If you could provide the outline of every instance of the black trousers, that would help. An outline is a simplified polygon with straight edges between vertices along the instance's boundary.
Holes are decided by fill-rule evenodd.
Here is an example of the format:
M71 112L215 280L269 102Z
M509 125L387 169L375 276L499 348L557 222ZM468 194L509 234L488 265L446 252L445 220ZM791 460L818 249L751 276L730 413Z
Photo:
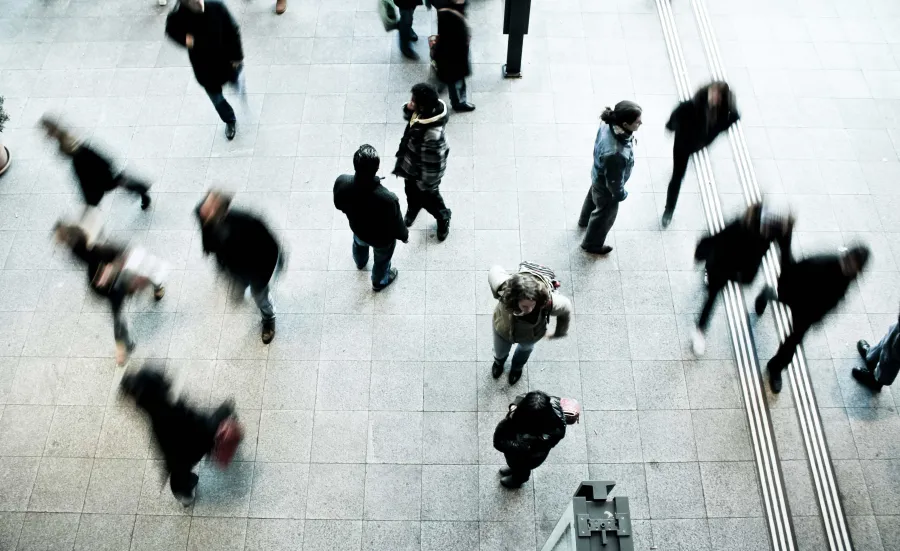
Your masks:
M147 196L149 189L149 185L140 181L124 175L119 175L116 180L118 186L128 191L143 197Z
M711 314L718 296L724 289L728 281L716 280L710 278L707 287L707 297L697 323L698 328L705 333L708 327Z
M509 476L518 484L523 484L529 480L531 471L541 465L546 459L550 451L537 456L531 455L524 457L511 454L504 454L508 466L511 472Z
M776 353L768 363L768 369L771 371L781 371L789 365L795 353L796 349L801 343L803 338L814 322L797 315L792 311L793 323L792 331L778 349Z
M192 462L177 462L170 474L170 487L173 494L177 497L190 498L193 494L195 488L199 481L198 475L192 472L193 467L202 457ZM214 437L219 425L226 419L234 415L234 410L231 402L227 402L220 405L207 419L207 429L210 433L210 440ZM208 453L213 450L207 450Z
M678 198L683 180L685 176L690 158L690 156L694 153L693 149L680 144L676 141L673 151L673 169L671 178L668 186L665 210L668 212L674 211Z
M410 216L414 218L423 208L437 220L440 222L444 222L450 219L451 211L447 207L441 194L438 186L425 190L420 189L415 181L407 179L405 182L405 193L407 201L407 211Z
M578 222L580 226L587 228L583 239L582 246L586 251L596 251L605 245L605 241L617 217L619 203L602 184L595 183L590 188L583 203Z

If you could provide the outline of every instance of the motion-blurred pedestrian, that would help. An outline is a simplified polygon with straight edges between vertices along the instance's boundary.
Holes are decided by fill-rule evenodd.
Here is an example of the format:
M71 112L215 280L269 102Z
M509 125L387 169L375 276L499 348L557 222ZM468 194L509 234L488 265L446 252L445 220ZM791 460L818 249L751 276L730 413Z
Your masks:
M680 103L672 113L666 125L667 130L674 132L673 163L672 175L668 185L666 205L660 224L665 228L670 224L688 164L691 155L710 145L721 132L725 131L740 118L734 96L726 82L715 81L697 90L693 98Z
M880 342L873 346L864 340L860 340L857 344L858 351L865 361L864 368L852 368L852 376L859 382L874 392L880 392L883 386L891 386L900 370L900 319L898 322L893 324Z
M556 285L545 267L523 262L518 272L511 275L498 265L489 270L488 279L493 296L498 300L493 316L493 355L492 376L496 379L502 375L506 360L513 345L516 345L508 378L510 385L516 384L522 375L524 367L536 343L546 336L550 338L559 338L567 334L572 308L571 300L554 290ZM550 316L557 317L555 333L548 333Z
M437 14L438 31L437 40L433 48L433 59L438 79L448 86L448 90L451 106L456 112L467 112L475 109L474 105L468 102L465 78L471 74L470 55L469 51L470 31L465 16L465 0L446 0L441 4L434 3L435 7L439 7Z
M418 36L413 29L413 22L414 10L425 2L422 0L393 0L399 11L398 31L399 39L399 48L402 55L411 60L418 60L420 55L413 49L411 43L418 41Z
M796 349L811 326L822 320L844 297L850 285L864 268L870 255L869 249L863 245L840 251L839 255L829 254L817 255L798 261L793 260L790 249L790 233L787 242L782 248L781 273L778 280L777 292L770 287L765 288L755 300L756 314L762 315L769 300L777 300L791 308L792 330L768 364L770 383L773 392L778 393L782 387L781 371L790 364Z
M421 82L412 87L410 100L403 108L404 118L408 121L396 155L397 159L393 174L404 178L407 209L404 220L407 227L412 226L419 213L423 208L437 220L437 239L443 241L448 235L452 212L446 205L439 189L446 167L449 150L446 140L445 128L449 118L449 111L432 86Z
M248 287L262 315L262 343L269 344L275 336L275 308L271 295L270 286L276 273L283 262L279 244L264 222L252 214L231 208L232 195L219 190L210 190L198 206L195 213L200 224L204 254L215 254L219 266L229 274L238 290L245 291Z
M606 108L600 117L602 122L597 134L594 147L594 160L592 170L592 184L583 204L578 223L579 227L587 229L580 247L588 253L605 255L612 251L612 247L604 243L616 219L618 211L618 203L625 200L628 194L624 187L630 176L634 164L633 143L633 133L637 131L642 123L641 117L642 109L636 103L625 100L616 104L615 109Z
M505 487L516 490L529 480L531 471L541 465L547 458L551 449L557 445L566 435L566 419L558 398L553 398L540 391L533 391L517 398L516 402L510 404L507 415L496 427L493 440L495 449L503 453L508 466L500 469L500 483Z
M353 158L355 174L338 176L333 191L335 207L345 213L353 233L352 255L357 266L361 270L367 266L370 246L374 252L374 262L371 275L373 290L380 291L392 283L398 275L398 269L390 267L397 240L408 243L409 231L404 222L398 198L381 184L381 178L377 176L380 163L377 151L370 145L366 144L359 147Z
M227 83L233 84L242 95L246 96L243 73L243 50L238 26L225 5L217 1L193 0L181 0L167 17L165 33L175 42L187 48L195 76L198 82L205 90L221 119L226 125L226 137L230 140L234 138L236 131L236 117L234 111L223 95L223 86Z

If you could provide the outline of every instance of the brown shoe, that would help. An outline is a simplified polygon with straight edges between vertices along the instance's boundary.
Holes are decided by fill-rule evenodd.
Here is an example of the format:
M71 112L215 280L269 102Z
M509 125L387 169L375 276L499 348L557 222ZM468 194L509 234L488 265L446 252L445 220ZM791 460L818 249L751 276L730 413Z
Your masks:
M286 10L287 6L287 0L276 0L275 13L279 15L283 14Z

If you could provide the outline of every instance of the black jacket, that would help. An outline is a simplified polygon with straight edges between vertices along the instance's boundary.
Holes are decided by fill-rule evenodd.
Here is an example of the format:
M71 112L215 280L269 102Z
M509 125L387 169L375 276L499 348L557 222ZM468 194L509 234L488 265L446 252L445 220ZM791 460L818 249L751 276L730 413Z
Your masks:
M280 253L279 245L273 235L262 221L252 214L233 209L229 210L219 221L204 225L200 219L198 206L195 212L201 228L204 253L214 253L220 265L238 279L258 288L267 285L271 279L278 264Z
M842 300L854 278L844 274L842 269L840 255L817 255L798 261L793 261L788 254L782 254L781 271L778 282L778 300L791 308L795 328L805 324L810 325L820 321Z
M112 285L102 288L94 284L94 280L102 266L113 262L125 256L125 248L110 244L96 245L88 249L83 243L72 248L73 254L87 265L87 277L89 286L96 294L109 300L113 314L118 314L121 310L122 306L127 295L126 289L119 285Z
M449 149L446 141L445 128L449 118L449 111L443 100L439 100L438 107L429 114L413 113L404 104L403 109L404 118L409 121L405 129L396 155L397 159L393 173L400 177L417 182L421 189L432 189L438 186L445 172Z
M438 42L434 45L434 58L438 77L443 83L451 84L463 79L471 74L469 47L470 33L466 20L461 12L461 8L446 7L438 10L437 19Z
M114 172L111 161L89 147L82 144L72 156L73 168L79 182L85 202L91 206L97 206L107 192L117 187L117 179L118 173Z
M194 45L187 51L197 80L201 86L214 88L235 80L237 74L232 62L241 62L244 58L238 26L223 3L206 1L203 13L197 13L178 4L168 16L165 32L173 41L184 47L187 34L193 35Z
M675 146L691 153L699 151L713 142L716 137L740 119L733 94L729 93L720 104L714 120L709 119L708 86L700 89L692 99L680 103L672 113L666 125L667 129L675 133Z
M526 427L521 427L514 418L515 412L508 414L496 427L494 435L494 447L505 455L508 465L518 468L533 469L541 465L548 455L550 450L554 447L564 438L566 430L565 416L557 398L552 398L551 402L555 418L558 418L558 423L546 434L531 434Z
M334 187L334 206L346 214L352 231L361 240L374 247L387 247L395 240L407 241L409 232L404 222L398 198L380 183L380 177L367 182L358 182L354 175L342 175L336 179Z
M695 250L695 261L705 261L710 287L723 286L728 280L743 284L749 284L755 279L763 259L772 242L777 242L781 250L790 250L790 237L781 227L773 227L764 235L763 229L749 227L743 217L729 223L720 233L705 237L699 242Z

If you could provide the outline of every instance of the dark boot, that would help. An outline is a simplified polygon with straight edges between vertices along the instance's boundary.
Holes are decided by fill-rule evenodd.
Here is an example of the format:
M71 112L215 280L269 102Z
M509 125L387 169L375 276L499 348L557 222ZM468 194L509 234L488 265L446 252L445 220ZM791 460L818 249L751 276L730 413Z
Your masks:
M262 341L264 344L268 344L274 339L275 333L275 320L269 321L263 321L263 328L261 336Z
M667 228L670 225L673 214L673 211L665 210L662 216L661 221L661 225L663 229Z
M526 481L519 481L515 479L511 476L503 476L500 480L500 484L505 487L509 489L519 489Z
M868 369L857 368L853 368L851 374L855 380L864 386L870 389L873 393L877 393L881 391L883 385L877 382L873 372Z
M499 473L501 476L506 477L512 474L512 470L509 466L504 466L500 468Z
M408 210L404 216L404 222L407 227L411 227L414 223L418 215L419 211L412 211Z
M508 377L508 381L511 386L516 384L520 379L523 373L523 367L512 367L509 373Z
M491 371L493 379L498 379L502 374L504 370L504 362L500 362L495 360L492 366L492 371Z
M451 211L447 208L446 215L442 219L438 219L437 224L437 232L436 236L439 241L443 241L447 238L449 234L449 230L451 215Z
M861 357L866 361L870 347L869 343L864 340L859 340L857 343L857 350Z
M773 288L767 286L758 296L755 301L755 311L758 316L761 316L765 311L769 301L777 299L777 294Z
M770 365L768 368L769 372L770 386L773 393L778 394L782 389L782 369L773 369Z
M151 203L151 199L148 194L143 194L142 197L141 208L142 210L146 210L150 207Z
M379 284L377 285L373 283L373 291L379 292L387 287L395 281L398 276L399 271L395 268L390 268L388 281L384 284Z
M605 245L597 249L589 249L584 247L582 244L581 247L585 252L591 253L589 254L605 255L609 254L614 249L610 246Z
M226 128L225 133L226 137L229 141L234 139L236 132L236 123L232 122L226 124Z

